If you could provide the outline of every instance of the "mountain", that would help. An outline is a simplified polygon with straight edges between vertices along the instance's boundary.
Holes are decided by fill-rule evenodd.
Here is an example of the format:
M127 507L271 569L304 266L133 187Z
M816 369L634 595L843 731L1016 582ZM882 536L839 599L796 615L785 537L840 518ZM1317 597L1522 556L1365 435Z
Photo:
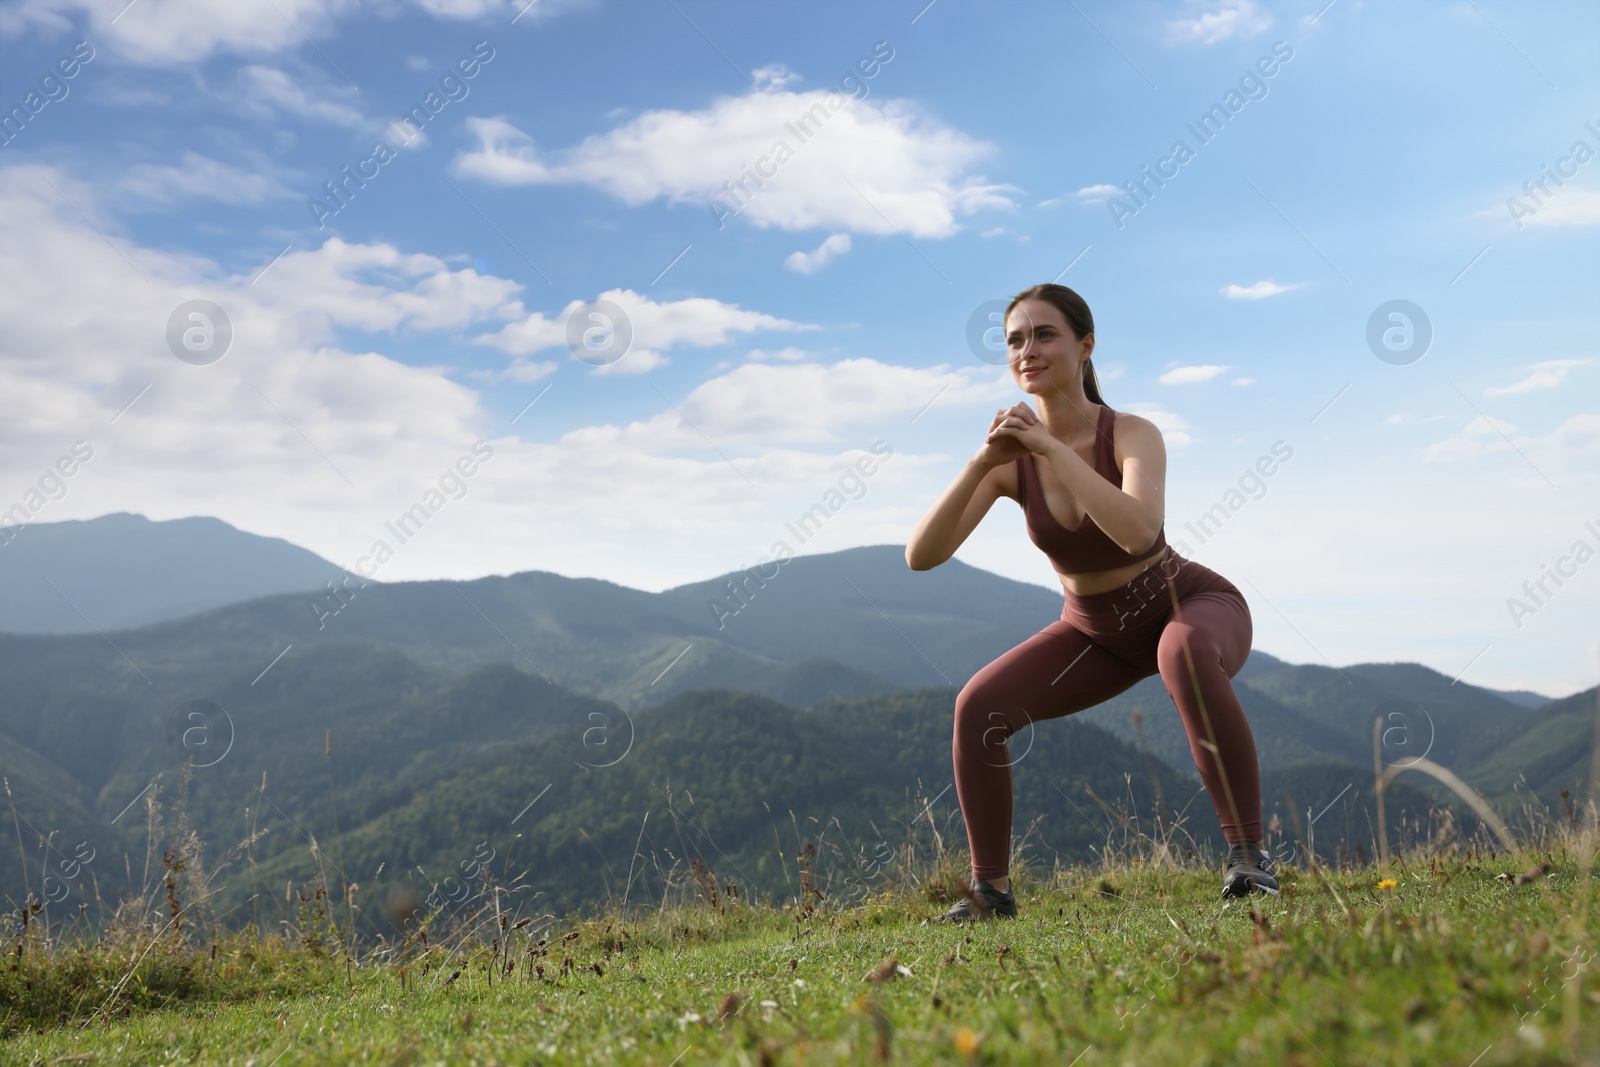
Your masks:
M359 883L363 925L392 935L391 903L423 901L437 887L457 904L478 903L490 879L524 883L529 906L560 913L615 895L654 900L696 860L747 894L793 895L804 846L812 843L811 876L834 899L867 890L878 867L965 844L951 779L949 735L955 693L943 687L796 708L745 693L691 692L636 714L505 665L488 666L438 688L417 688L396 661L351 646L324 653L274 695L240 699L202 724L221 748L186 770L169 731L133 713L119 758L101 790L90 790L9 745L1 764L55 777L12 780L30 871L25 877L0 849L0 884L17 900L28 886L70 912L97 888L108 901L142 884L147 798L159 796L169 831L186 824L207 844L190 877L222 871L206 886L217 914L273 925L292 914L285 896L324 877L337 898L343 882ZM1195 780L1077 718L1051 723L1012 745L1016 845L1041 864L1092 861L1098 849L1167 827L1179 848L1222 847L1220 832ZM1373 807L1358 783L1316 828L1327 857L1371 846ZM1429 812L1428 797L1400 783L1385 798L1392 837ZM1288 779L1264 779L1268 811L1288 811L1310 794L1284 794ZM1310 764L1293 770L1294 789L1339 779L1341 768ZM41 811L41 789L57 800L55 812ZM248 850L238 846L251 828L263 834ZM193 900L199 886L185 880L178 896ZM93 860L66 877L75 856Z
M0 631L19 633L85 633L129 629L275 593L312 590L343 576L337 566L287 541L245 533L217 519L204 516L157 522L135 514L117 513L90 520L37 523L0 529Z
M16 897L73 861L62 845L98 850L88 876L137 888L145 864L143 827L148 797L182 798L185 824L208 843L210 865L256 826L269 830L232 868L219 900L242 908L241 877L303 882L314 864L334 863L365 887L410 891L394 879L461 864L478 842L504 841L552 902L627 884L625 837L656 841L647 883L695 853L770 883L778 857L750 821L754 812L796 813L780 851L787 856L831 825L879 841L917 793L934 799L949 785L949 724L954 698L971 673L1059 615L1060 595L951 562L933 572L909 572L896 545L790 560L782 568L649 594L607 582L535 572L459 582L368 583L347 575L336 588L270 595L136 628L79 634L0 634L0 760L24 840L20 858L0 849L0 889ZM1530 709L1414 664L1295 665L1255 651L1234 680L1260 752L1264 802L1285 829L1312 821L1319 848L1369 847L1374 722L1385 762L1403 764L1419 754L1446 765L1512 815L1530 798L1559 812L1562 794L1586 796L1595 712L1594 690ZM1101 705L1042 726L1016 771L1019 832L1040 814L1039 844L1068 859L1124 830L1078 787L1147 812L1156 786L1198 841L1214 831L1176 710L1155 675ZM1417 770L1393 783L1391 813L1408 797L1413 827L1438 803L1471 820L1452 793ZM560 799L566 813L545 826L547 802ZM650 839L664 815L672 838Z
M1507 701L1520 707L1533 708L1541 707L1554 699L1546 695L1526 690L1488 690L1497 694Z

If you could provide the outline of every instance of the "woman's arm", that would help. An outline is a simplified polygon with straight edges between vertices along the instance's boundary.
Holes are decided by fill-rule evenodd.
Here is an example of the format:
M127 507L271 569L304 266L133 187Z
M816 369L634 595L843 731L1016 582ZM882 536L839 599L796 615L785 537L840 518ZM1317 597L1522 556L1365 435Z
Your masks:
M1001 494L994 467L986 465L975 456L922 518L908 540L905 559L912 570L928 570L948 560L966 539Z
M995 434L995 430L1010 413L1004 410L996 413L985 443L936 502L925 514L911 534L906 547L906 561L912 570L928 570L948 560L967 538L1003 491L996 470L1028 453L1026 446L1009 437Z
M1136 557L1154 545L1164 522L1165 447L1159 429L1142 417L1124 413L1116 421L1121 430L1116 448L1122 457L1122 489L1117 488L1064 443L1050 434L1030 411L1031 423L1024 428L1020 411L1002 422L995 432L1008 433L1046 458L1059 479L1096 525L1117 545Z

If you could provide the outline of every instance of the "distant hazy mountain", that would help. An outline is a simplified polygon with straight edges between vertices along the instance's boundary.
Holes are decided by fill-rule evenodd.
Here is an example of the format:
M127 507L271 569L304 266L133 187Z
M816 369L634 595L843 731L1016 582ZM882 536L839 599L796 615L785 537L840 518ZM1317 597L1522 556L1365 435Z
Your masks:
M1496 693L1509 702L1521 707L1530 708L1538 708L1550 702L1553 698L1537 693L1526 690L1488 690Z
M285 540L248 534L212 517L196 517L159 522L126 512L87 520L29 524L19 530L0 530L0 630L16 633L83 633L129 629L271 594L312 590L341 575L337 566Z

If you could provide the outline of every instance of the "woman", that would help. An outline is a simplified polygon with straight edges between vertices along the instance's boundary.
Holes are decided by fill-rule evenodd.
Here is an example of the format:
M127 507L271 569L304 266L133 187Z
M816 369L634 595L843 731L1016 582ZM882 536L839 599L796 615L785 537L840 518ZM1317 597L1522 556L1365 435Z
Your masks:
M1061 618L975 673L956 699L952 748L955 781L971 852L972 888L944 917L949 922L1017 914L1007 873L1013 809L1007 738L1026 724L1073 713L1101 703L1158 672L1184 723L1193 756L1229 844L1222 896L1278 892L1270 858L1262 848L1258 768L1253 737L1230 681L1243 665L1251 647L1252 623L1247 604L1235 585L1166 545L1164 531L1165 448L1160 432L1149 420L1105 406L1090 360L1095 342L1091 312L1081 296L1065 286L1046 284L1029 288L1013 298L1004 317L1009 368L1020 389L1037 398L1038 414L1025 401L996 414L982 447L912 532L905 555L912 570L927 570L949 559L1001 495L1017 500L1024 511L1031 540L1048 554L1066 594Z

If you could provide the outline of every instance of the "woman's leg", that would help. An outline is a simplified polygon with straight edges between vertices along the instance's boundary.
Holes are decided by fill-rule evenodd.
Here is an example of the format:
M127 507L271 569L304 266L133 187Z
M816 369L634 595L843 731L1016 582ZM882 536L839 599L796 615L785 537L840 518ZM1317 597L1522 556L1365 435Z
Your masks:
M1109 653L1067 622L1055 622L976 672L956 699L952 748L955 784L967 832L974 877L988 881L1008 875L1013 797L1008 737L1028 723L1067 715L1100 704L1148 675Z
M1251 649L1252 623L1244 597L1235 589L1198 592L1180 600L1177 612L1165 623L1157 650L1159 673L1182 719L1195 763L1215 807L1227 842L1262 841L1260 785L1256 750L1251 730L1230 680L1242 667Z

